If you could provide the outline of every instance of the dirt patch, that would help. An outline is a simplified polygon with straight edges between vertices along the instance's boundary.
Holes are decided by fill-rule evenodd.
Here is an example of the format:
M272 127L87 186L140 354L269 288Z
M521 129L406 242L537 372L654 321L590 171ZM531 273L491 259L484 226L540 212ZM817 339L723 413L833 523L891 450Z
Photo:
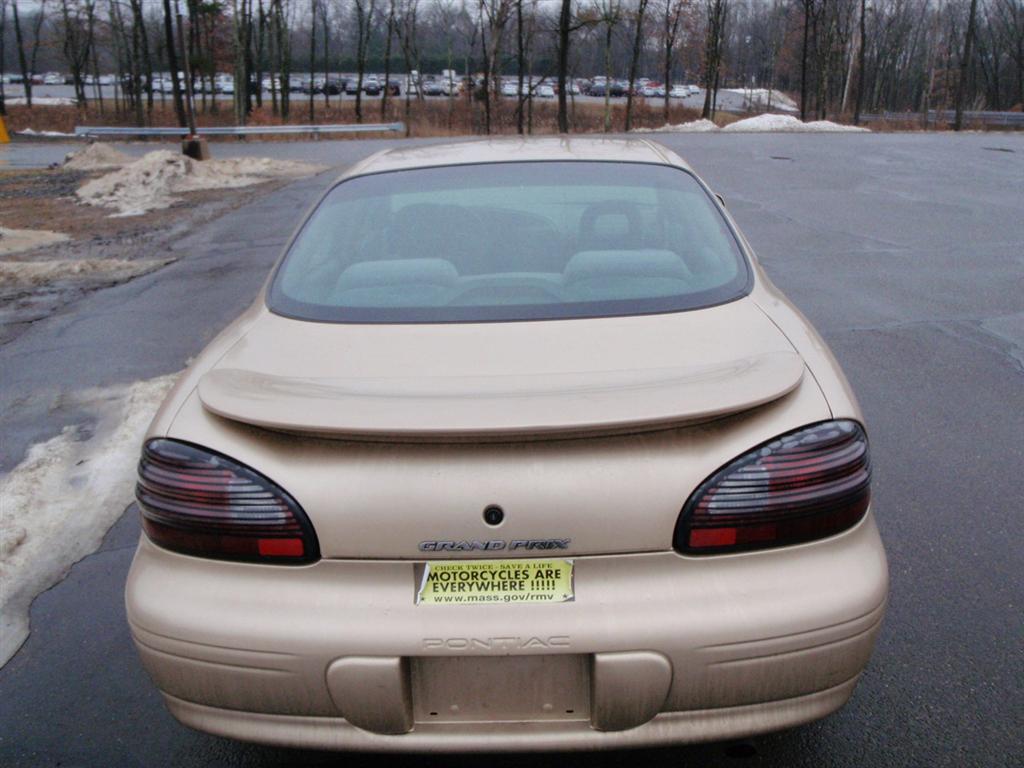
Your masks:
M95 290L117 284L162 267L177 257L167 246L196 227L288 182L284 179L259 180L256 185L240 189L219 189L184 193L170 207L133 218L110 218L108 209L78 204L74 193L83 184L101 173L58 169L0 171L0 227L31 231L59 230L68 240L2 256L0 260L0 345L9 342L39 320Z
M0 257L66 241L70 238L65 234L46 230L14 229L0 227ZM2 273L0 273L0 279L2 279Z
M117 258L85 258L30 261L0 261L0 293L11 288L28 288L45 286L57 281L98 278L106 282L120 282L154 270L169 263L172 259L142 259L132 260Z
M79 246L83 242L93 242L99 247L110 245L113 240L134 240L190 219L193 214L183 218L183 210L202 209L198 215L211 214L215 216L242 200L248 199L249 194L240 190L229 192L218 190L189 193L169 209L149 212L144 220L109 218L109 210L78 204L75 193L82 185L100 174L56 168L0 171L0 226L22 229L59 231L70 236L73 245ZM280 182L264 181L252 190L259 191L275 188Z

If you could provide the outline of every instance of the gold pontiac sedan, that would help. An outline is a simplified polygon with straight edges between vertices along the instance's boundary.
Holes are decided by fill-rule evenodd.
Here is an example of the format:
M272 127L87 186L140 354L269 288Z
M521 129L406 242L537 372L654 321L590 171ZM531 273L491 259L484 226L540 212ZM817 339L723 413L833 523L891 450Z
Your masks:
M193 728L245 740L306 747L390 751L560 750L659 745L738 737L794 726L829 714L847 702L869 659L887 602L887 564L870 505L871 464L861 412L839 367L816 332L769 281L723 205L679 156L643 140L543 139L462 143L382 152L354 167L326 192L299 228L255 303L196 359L155 417L142 448L137 493L144 531L126 585L127 616L142 661L176 718Z

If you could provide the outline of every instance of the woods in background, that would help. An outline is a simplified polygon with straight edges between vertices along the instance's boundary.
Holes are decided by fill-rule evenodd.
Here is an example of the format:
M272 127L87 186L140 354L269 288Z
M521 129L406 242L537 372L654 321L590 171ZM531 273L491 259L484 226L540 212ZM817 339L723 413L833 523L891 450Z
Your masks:
M271 113L287 120L295 107L294 77L317 78L326 84L346 73L356 79L355 119L384 117L399 98L406 115L422 91L403 87L396 96L386 86L378 115L363 102L363 86L369 77L404 83L409 72L453 73L470 85L459 93L449 87L448 123L458 98L473 108L475 129L490 133L496 110L513 110L517 131L529 132L538 81L555 85L559 129L569 131L574 79L600 76L627 81L626 126L630 124L637 80L643 76L665 83L665 117L672 84L697 83L706 88L703 116L714 117L720 88L768 89L762 107L771 108L772 89L794 95L802 119L837 117L857 122L864 113L949 109L962 111L1020 109L1024 99L1024 0L0 0L0 74L19 84L18 95L31 107L33 74L49 70L66 72L79 106L97 110L112 109L143 124L151 122L155 102L171 99L181 125L190 84L197 113L228 108L213 96L220 82L230 75L234 121L240 125L267 100ZM314 98L328 102L337 89L305 94L312 120ZM515 79L517 98L501 100L502 78ZM604 125L610 128L611 88L606 88ZM10 88L0 84L0 111Z

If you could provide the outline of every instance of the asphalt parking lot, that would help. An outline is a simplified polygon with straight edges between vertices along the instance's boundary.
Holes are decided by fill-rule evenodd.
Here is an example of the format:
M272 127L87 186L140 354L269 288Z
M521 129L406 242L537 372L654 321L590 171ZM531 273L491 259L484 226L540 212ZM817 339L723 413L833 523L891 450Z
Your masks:
M120 596L139 528L132 509L110 531L101 550L78 563L64 581L38 598L32 609L32 636L0 673L0 766L156 766L425 765L552 766L600 765L929 766L1020 766L1024 760L1024 515L1024 136L992 133L956 135L649 135L681 152L725 199L774 281L800 306L829 342L862 402L873 444L876 514L889 555L892 581L890 607L873 660L848 706L823 722L737 743L594 755L411 757L343 756L263 748L200 734L181 727L166 713L131 649ZM66 406L68 392L176 372L250 301L303 210L331 180L330 172L294 184L199 228L174 245L184 258L159 271L88 296L0 347L0 428L5 472L29 447L90 416ZM287 157L343 166L394 141L287 143ZM224 145L216 153L260 153L260 144ZM30 151L61 153L60 144Z

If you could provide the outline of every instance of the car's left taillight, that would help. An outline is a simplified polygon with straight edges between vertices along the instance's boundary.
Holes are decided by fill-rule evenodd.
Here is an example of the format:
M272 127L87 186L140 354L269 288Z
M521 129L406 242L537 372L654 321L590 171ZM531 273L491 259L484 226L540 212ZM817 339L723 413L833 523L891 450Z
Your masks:
M144 445L138 469L137 497L146 534L157 545L176 552L200 557L288 564L308 563L319 558L319 551L314 531L301 507L285 491L263 475L231 459L195 445L167 439L152 439Z

